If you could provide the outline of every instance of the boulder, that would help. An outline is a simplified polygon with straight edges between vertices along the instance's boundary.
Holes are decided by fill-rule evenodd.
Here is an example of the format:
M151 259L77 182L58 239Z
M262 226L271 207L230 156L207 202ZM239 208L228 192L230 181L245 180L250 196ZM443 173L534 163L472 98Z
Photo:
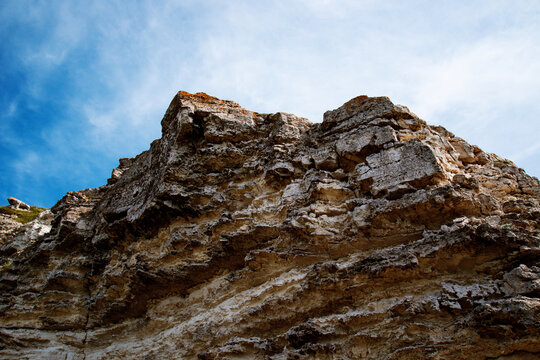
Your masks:
M13 209L22 210L30 210L30 206L27 204L13 197L9 197L8 200L8 201L10 205Z

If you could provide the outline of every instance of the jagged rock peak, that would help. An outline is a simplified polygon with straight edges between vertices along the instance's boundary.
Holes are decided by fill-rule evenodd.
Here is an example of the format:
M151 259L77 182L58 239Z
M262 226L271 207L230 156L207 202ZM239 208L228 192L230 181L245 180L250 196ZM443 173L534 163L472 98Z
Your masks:
M540 183L510 162L471 145L441 127L428 125L405 107L393 104L388 98L360 96L325 114L323 122L317 124L288 113L260 114L205 94L177 93L162 119L162 137L151 144L150 149L131 159L122 159L105 186L66 194L54 207L50 232L33 237L23 232L0 247L0 359L25 358L103 359L107 358L256 359L436 359L537 358L540 351Z

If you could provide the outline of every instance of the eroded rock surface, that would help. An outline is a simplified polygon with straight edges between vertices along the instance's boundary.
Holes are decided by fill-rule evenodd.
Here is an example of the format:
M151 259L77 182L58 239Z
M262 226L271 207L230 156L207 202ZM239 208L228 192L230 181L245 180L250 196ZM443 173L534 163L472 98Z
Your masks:
M13 232L20 228L23 225L14 219L16 219L16 215L13 215L0 213L0 245L7 241L10 241L12 236Z
M132 159L123 159L105 187L69 193L53 207L52 231L20 246L21 238L3 246L0 261L6 265L0 274L0 358L7 359L364 359L534 359L540 355L540 295L539 182L506 160L484 152L440 127L430 126L403 106L395 105L387 98L358 97L325 115L320 125L287 113L259 114L205 94L179 93L173 100L162 121L162 138L153 142L149 150Z
M19 210L30 210L30 206L20 200L13 197L9 197L8 200L9 203L12 208Z

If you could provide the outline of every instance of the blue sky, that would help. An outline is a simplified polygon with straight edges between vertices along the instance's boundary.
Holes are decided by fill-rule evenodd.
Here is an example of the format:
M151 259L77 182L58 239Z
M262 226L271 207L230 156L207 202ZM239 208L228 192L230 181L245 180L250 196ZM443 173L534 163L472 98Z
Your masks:
M290 112L320 122L324 111L335 108L357 95L388 96L396 103L405 105L429 123L441 125L473 144L512 160L531 175L540 176L540 1L432 1L289 0L285 1L53 1L1 0L0 5L0 166L0 202L12 195L30 204L50 207L68 191L103 185L120 157L131 157L148 148L151 141L160 137L160 119L177 90L202 91L221 98L234 100L246 108L260 112Z

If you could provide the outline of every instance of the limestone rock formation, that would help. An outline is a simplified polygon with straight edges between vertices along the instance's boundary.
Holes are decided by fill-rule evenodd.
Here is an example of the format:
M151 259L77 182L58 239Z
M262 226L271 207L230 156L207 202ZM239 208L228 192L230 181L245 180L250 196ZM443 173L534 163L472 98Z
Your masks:
M23 225L15 220L16 215L0 213L0 245L6 241L10 240L13 232L20 228Z
M384 98L357 97L335 110L327 112L319 125L287 113L259 114L207 95L179 92L173 100L162 121L162 137L134 159L123 159L106 186L66 194L53 208L52 231L31 241L4 244L0 251L0 279L0 359L10 359L530 359L540 356L540 184L511 162L470 145L443 128L426 124L409 110Z
M9 197L8 200L10 206L0 206L0 248L5 242L10 242L12 247L17 242L25 243L37 240L37 238L49 232L51 228L52 213L44 208L36 207L32 207L13 197Z
M31 244L49 233L52 227L52 221L54 216L50 210L45 210L38 214L35 219L25 224L20 223L8 218L2 219L0 216L0 228L8 227L9 231L0 232L0 239L1 251L4 256L23 251ZM12 225L13 221L16 225Z
M15 209L26 210L30 210L30 206L20 200L13 197L9 197L8 200L9 203L11 207Z

